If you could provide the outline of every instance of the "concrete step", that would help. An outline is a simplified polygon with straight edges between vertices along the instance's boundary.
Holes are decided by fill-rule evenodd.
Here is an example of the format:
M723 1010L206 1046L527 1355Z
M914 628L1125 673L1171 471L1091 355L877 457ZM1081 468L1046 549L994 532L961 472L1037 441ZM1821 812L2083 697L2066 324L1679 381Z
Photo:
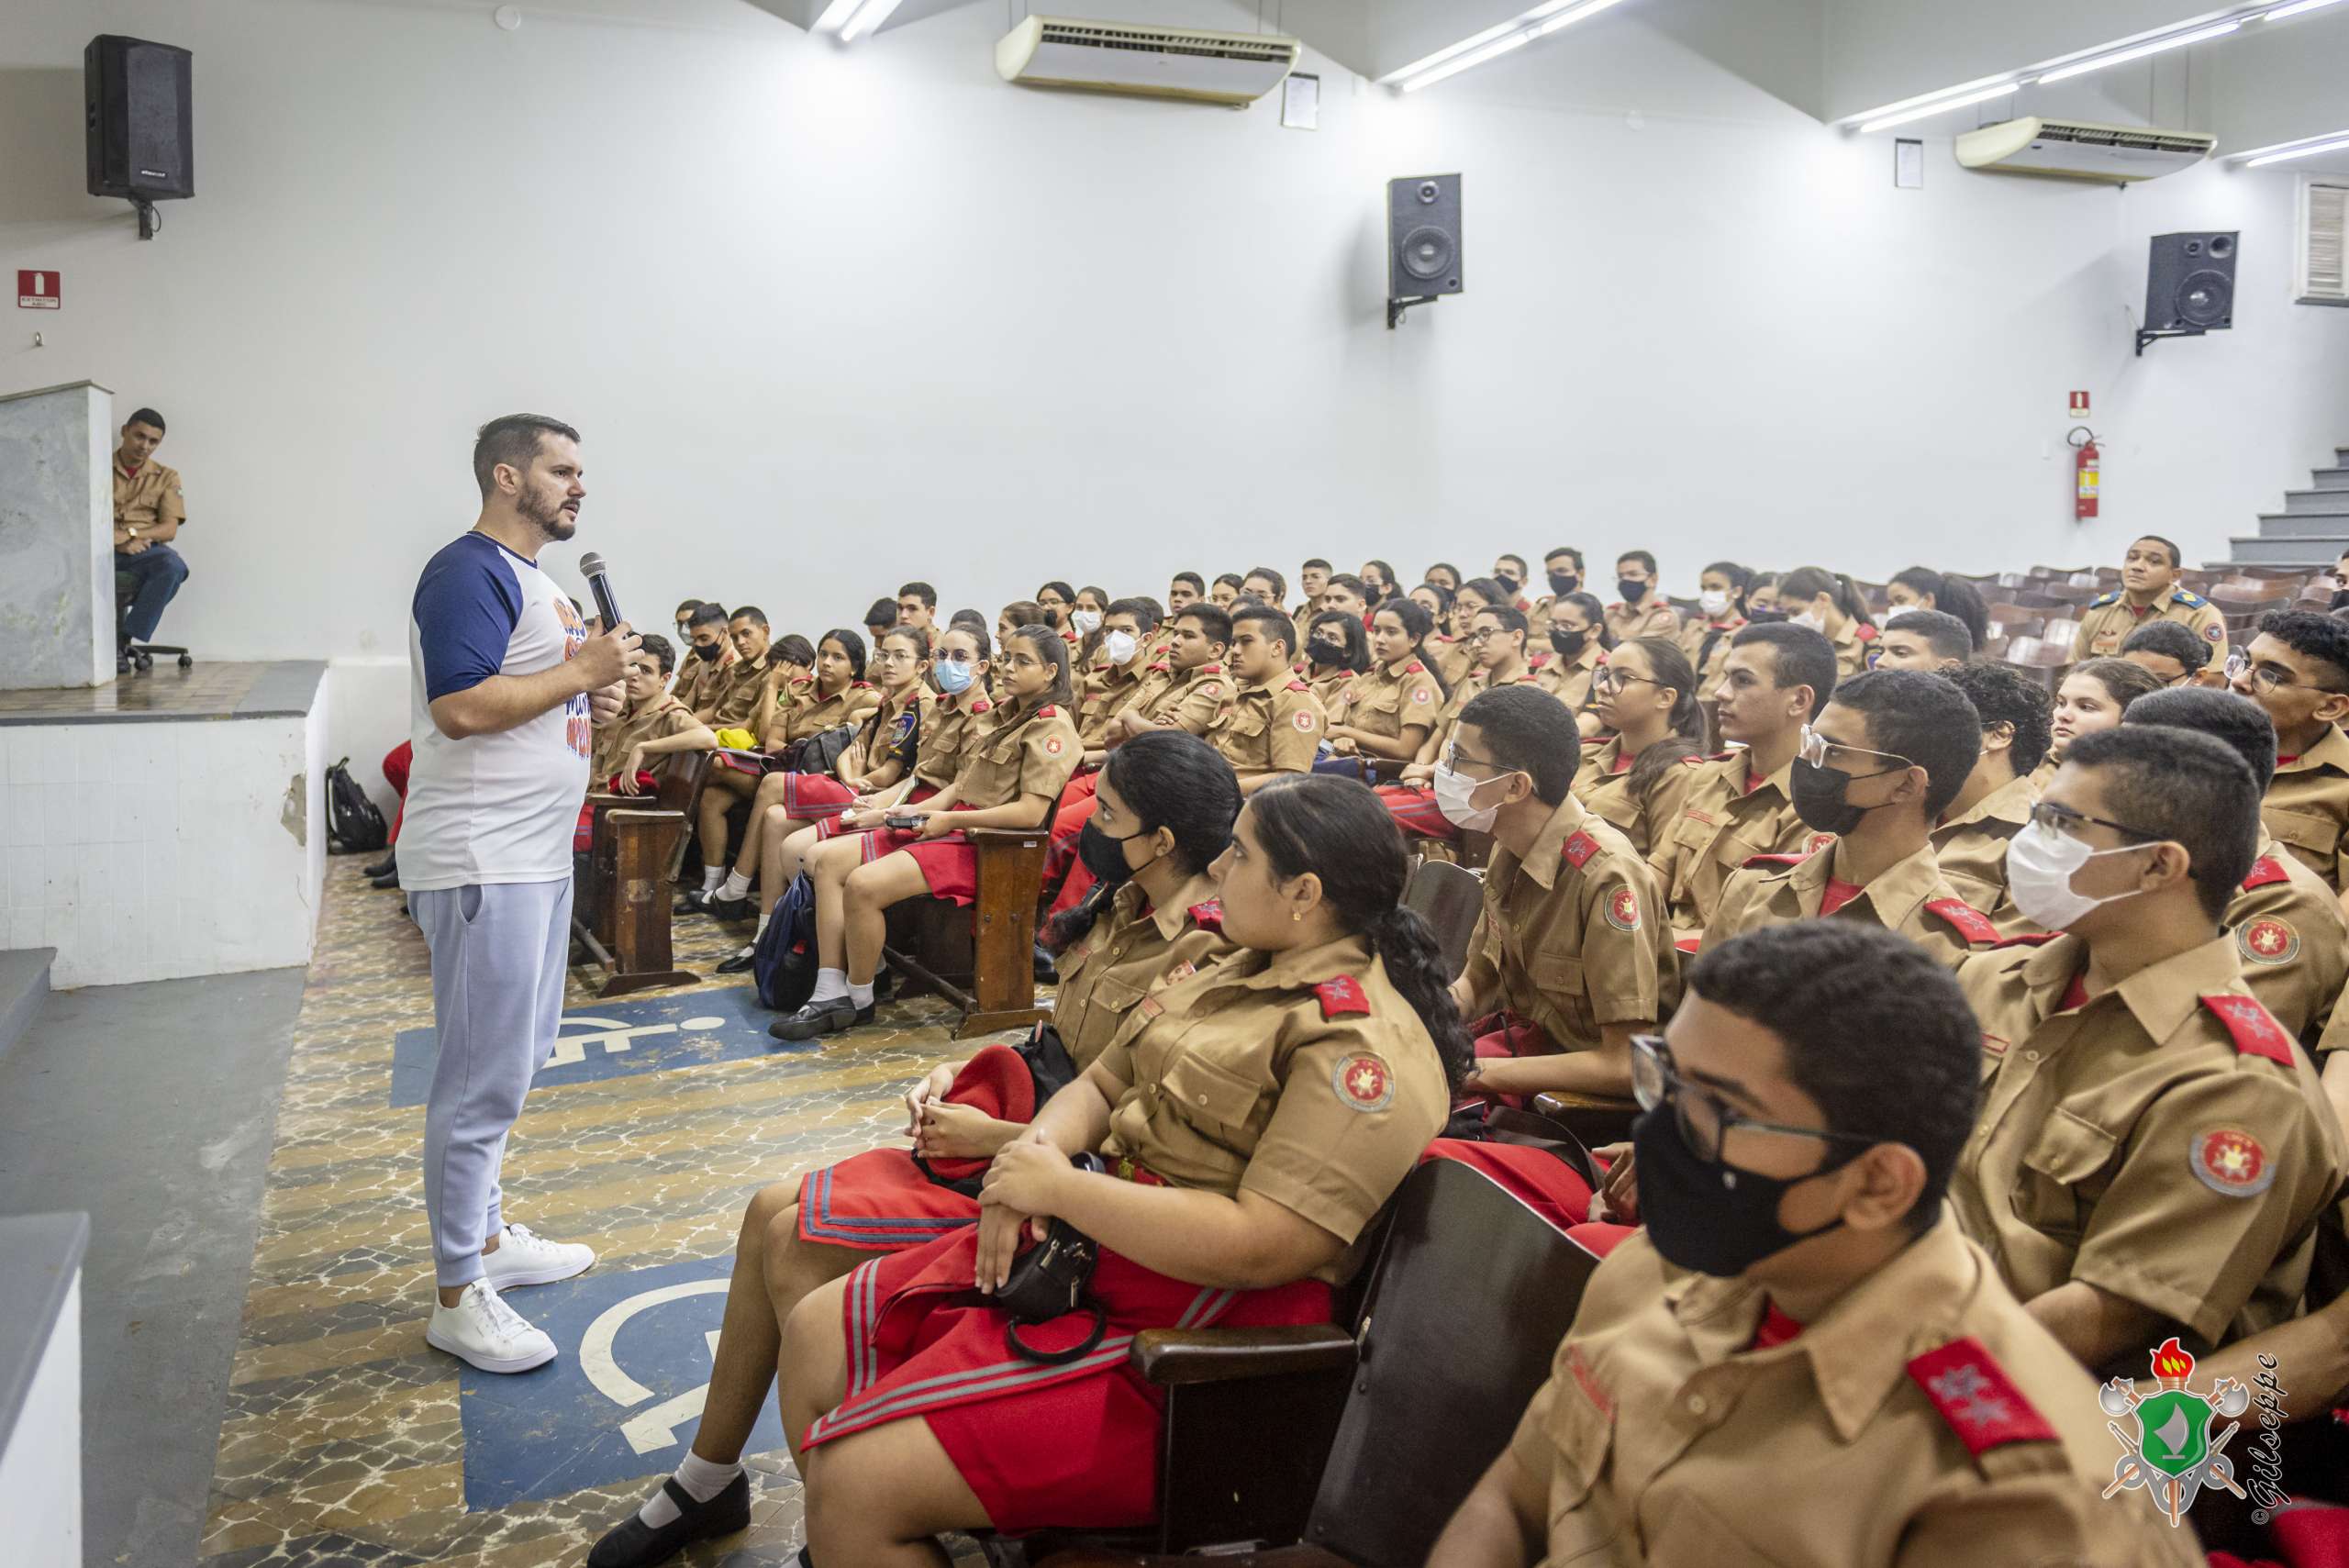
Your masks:
M2349 534L2349 510L2332 513L2307 513L2261 514L2259 519L2260 537L2271 539L2327 538Z
M57 951L53 948L0 951L0 1058L6 1054L29 1027L50 993L50 973Z
M2268 531L2269 517L2262 517L2263 537L2232 536L2230 541L2233 563L2258 565L2305 565L2313 571L2331 567L2344 550L2349 550L2349 528L2329 534L2277 535Z
M2337 517L2349 517L2349 491L2311 489L2301 491L2290 491L2286 494L2286 514L2292 516L2321 516Z
M2312 478L2314 488L2319 491L2331 492L2349 491L2349 466L2312 470Z

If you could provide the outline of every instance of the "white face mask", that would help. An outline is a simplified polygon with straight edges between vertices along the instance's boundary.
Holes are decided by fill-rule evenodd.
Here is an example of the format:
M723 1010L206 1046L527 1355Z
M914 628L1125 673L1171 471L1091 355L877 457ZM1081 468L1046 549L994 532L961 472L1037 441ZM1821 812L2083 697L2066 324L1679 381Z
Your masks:
M1478 808L1471 805L1471 797L1482 784L1497 781L1471 779L1439 762L1433 771L1432 783L1440 811L1448 821L1464 831L1489 832L1497 816L1498 806ZM1497 777L1504 779L1514 775L1503 774Z
M1122 665L1133 658L1139 647L1138 639L1131 633L1120 629L1108 632L1103 639L1102 649L1110 664Z
M1790 624L1824 633L1824 619L1809 609L1790 617Z
M1085 610L1074 610L1070 613L1071 627L1081 636L1088 636L1101 626L1103 618L1102 613Z
M1720 591L1704 591L1699 594L1699 606L1705 616L1718 619L1730 609L1731 597L1728 593Z
M2071 887L2072 876L2090 860L2104 855L2133 852L2154 846L2143 844L2096 851L2082 842L2032 822L2009 841L2006 861L2010 895L2021 915L2046 930L2064 930L2099 906L2137 895L2133 892L2099 898L2077 894Z

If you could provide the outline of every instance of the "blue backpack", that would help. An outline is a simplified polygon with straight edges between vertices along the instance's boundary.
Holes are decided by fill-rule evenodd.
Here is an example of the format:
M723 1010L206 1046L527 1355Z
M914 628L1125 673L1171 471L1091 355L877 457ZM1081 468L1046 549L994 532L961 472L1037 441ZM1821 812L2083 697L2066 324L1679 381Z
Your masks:
M774 906L772 916L754 948L752 972L761 1005L781 1012L793 1012L805 1004L812 993L818 970L815 919L816 897L811 877L804 871L797 875Z

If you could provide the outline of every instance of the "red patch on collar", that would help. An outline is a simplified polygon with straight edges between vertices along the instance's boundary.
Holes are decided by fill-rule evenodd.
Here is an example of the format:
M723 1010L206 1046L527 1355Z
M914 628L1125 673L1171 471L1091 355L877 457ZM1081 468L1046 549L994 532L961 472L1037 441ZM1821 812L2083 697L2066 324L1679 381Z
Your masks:
M1223 672L1223 667L1219 663L1213 662L1200 666L1195 673L1197 675L1205 676L1220 675Z
M1995 926L1984 916L1959 898L1929 900L1923 907L1943 919L1971 944L1996 944L2000 939Z
M1047 705L1038 710L1036 717L1041 718L1056 717L1057 708L1052 705Z
M2291 1041L2273 1017L2254 996L2221 993L2204 995L2199 999L2225 1026L2241 1053L2262 1057L2288 1069L2293 1065Z
M1212 899L1190 907L1187 911L1190 919L1200 929L1219 933L1222 929L1223 912L1219 899Z
M1877 627L1867 623L1861 623L1854 629L1855 638L1865 642L1875 640L1879 634Z
M1341 1016L1368 1016L1371 1011L1370 1004L1359 983L1351 976L1341 975L1315 985L1313 989L1319 1000L1324 1020L1328 1021Z
M2275 857L2262 857L2254 862L2254 866L2241 884L2242 890L2248 891L2266 885L2289 880L2284 866Z
M2056 1433L2020 1391L1977 1340L1963 1337L1909 1362L1906 1370L1970 1453L1978 1456L1993 1449L2019 1441L2056 1441Z
M1597 841L1583 831L1577 830L1564 843L1563 857L1579 871L1598 851L1599 847Z
M1308 683L1294 680L1287 684L1286 689L1295 692L1308 692L1312 689Z

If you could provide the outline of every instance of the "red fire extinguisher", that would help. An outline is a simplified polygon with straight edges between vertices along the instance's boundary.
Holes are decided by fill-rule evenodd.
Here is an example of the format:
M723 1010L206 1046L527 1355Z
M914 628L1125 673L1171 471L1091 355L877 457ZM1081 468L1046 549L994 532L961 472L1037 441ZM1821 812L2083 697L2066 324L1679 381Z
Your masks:
M2085 427L2077 427L2071 434L2071 443L2076 450L2076 520L2084 521L2097 518L2099 514L2100 478L2100 457L2094 434Z

